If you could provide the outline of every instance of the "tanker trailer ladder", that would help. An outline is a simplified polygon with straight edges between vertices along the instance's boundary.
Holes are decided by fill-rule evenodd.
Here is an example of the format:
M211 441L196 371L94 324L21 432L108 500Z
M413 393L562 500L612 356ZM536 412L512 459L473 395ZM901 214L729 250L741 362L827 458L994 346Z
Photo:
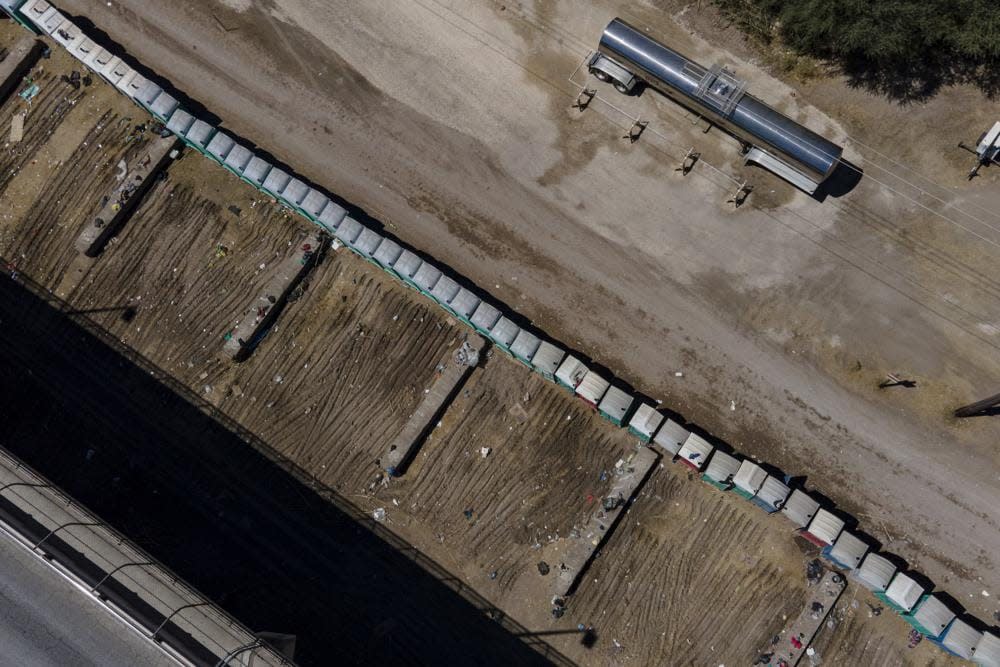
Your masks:
M466 379L478 364L485 342L480 336L470 333L458 349L447 351L440 361L430 387L425 390L424 397L390 445L379 464L391 476L401 476L421 445L446 411L463 386Z
M247 360L274 325L287 303L298 298L300 285L311 270L321 261L323 252L328 244L328 237L319 230L309 232L305 239L291 244L297 249L279 265L259 296L250 303L238 324L225 336L224 352L238 363Z
M587 569L600 549L605 545L624 514L634 501L660 457L654 450L641 445L629 458L616 464L613 482L610 490L597 509L583 526L575 527L569 536L558 540L552 557L559 563L554 594L559 597L570 595L575 591Z
M37 61L44 46L33 36L24 36L17 42L6 56L0 63L0 104L4 103L26 74Z

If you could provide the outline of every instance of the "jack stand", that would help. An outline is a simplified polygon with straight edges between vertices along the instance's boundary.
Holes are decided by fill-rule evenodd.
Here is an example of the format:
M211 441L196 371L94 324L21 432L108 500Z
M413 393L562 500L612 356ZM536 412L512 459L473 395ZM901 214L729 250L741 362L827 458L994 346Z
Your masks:
M735 208L739 208L746 200L753 190L754 186L744 181L735 192L732 199L727 200L727 203L733 203Z
M592 89L584 88L580 93L572 107L582 112L587 109L590 103L596 95L597 91L596 89Z
M643 121L636 119L626 135L621 138L628 139L632 143L636 142L642 134L645 129L648 125L648 121Z
M692 146L688 151L683 159L680 167L674 170L679 171L684 175L687 175L693 168L700 157L700 152L696 152Z

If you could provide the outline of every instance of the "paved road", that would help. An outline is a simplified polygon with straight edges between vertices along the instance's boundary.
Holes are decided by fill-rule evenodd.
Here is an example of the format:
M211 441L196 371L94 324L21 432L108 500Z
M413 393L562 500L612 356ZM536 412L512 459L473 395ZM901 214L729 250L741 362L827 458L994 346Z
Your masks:
M4 533L0 533L0 667L83 667L91 665L103 667L168 666L177 664L130 630L118 620L23 548L15 543Z
M1000 231L989 210L972 214L913 202L867 179L847 196L815 202L760 172L742 169L732 141L702 132L656 95L620 99L603 86L600 94L631 114L655 121L634 146L621 140L630 120L599 102L583 114L568 107L577 94L567 79L612 16L624 15L704 63L733 62L757 94L837 141L844 141L844 129L765 72L694 36L643 0L524 3L477 0L349 1L307 0L176 2L61 0L60 6L87 16L139 58L222 118L226 126L388 224L388 230L459 271L571 346L582 350L656 398L744 450L787 469L859 516L865 528L988 619L1000 588L1000 495L993 446L1000 434L1000 422L949 423L948 408L995 392L1000 372L1000 290L993 283ZM750 204L735 212L726 202L736 185L707 164L758 183ZM905 118L893 125L891 152L926 141ZM919 389L878 392L874 387L887 371L919 379ZM690 145L702 150L703 164L685 179L673 171ZM853 113L859 126L877 121L878 102L866 98ZM870 173L900 189L894 178L867 165Z

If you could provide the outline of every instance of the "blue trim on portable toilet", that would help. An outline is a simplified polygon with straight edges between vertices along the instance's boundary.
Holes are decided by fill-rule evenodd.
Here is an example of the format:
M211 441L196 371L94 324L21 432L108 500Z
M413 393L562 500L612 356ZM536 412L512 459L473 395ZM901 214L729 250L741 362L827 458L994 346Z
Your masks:
M768 475L760 489L754 497L749 500L769 514L775 513L783 507L792 490L781 480L772 475Z
M513 357L530 369L532 368L532 360L541 345L541 339L531 332L525 329L520 329L510 346L510 351Z
M531 364L535 371L549 381L556 381L555 374L566 355L565 351L559 347L547 341L542 341L532 358Z
M982 667L1000 667L1000 638L992 631L987 631L982 633L982 637L976 647L973 662Z
M615 386L611 385L607 390L597 406L599 414L605 419L618 426L622 426L634 403L634 398L626 392Z
M734 456L726 452L720 451L716 451L702 474L700 479L723 492L732 489L733 479L740 467L740 461Z
M933 642L938 643L948 626L954 619L956 615L942 603L935 594L925 594L917 604L911 613L903 615L904 620L926 637Z
M441 278L442 274L441 270L429 262L423 261L413 276L412 283L421 293L433 298L433 289Z

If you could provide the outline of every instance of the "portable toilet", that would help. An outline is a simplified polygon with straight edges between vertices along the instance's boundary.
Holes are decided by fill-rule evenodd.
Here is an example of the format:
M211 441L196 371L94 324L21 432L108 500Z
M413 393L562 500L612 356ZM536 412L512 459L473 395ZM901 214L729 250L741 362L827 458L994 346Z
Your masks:
M781 510L783 515L794 524L797 529L804 529L810 524L820 507L819 503L805 492L799 489L794 489L785 504Z
M843 569L850 570L856 569L869 549L867 544L851 532L843 530L832 546L823 549L823 556Z
M637 409L630 420L628 428L629 432L639 438L642 442L647 444L651 442L658 429L665 419L663 415L656 411L655 407L651 405L643 403Z
M789 495L791 490L783 481L772 475L768 475L760 489L751 501L769 514L776 512L783 507Z
M537 336L525 329L520 329L517 335L511 344L510 350L515 359L526 365L528 368L532 368L532 360L535 354L540 349L541 341Z
M460 287L456 281L446 275L442 275L437 282L431 291L430 296L441 305L454 314L454 312L450 305L452 301L458 294Z
M413 284L420 292L426 295L431 296L433 289L443 274L439 269L429 262L422 262L412 278Z
M420 257L408 249L404 249L394 264L393 269L397 276L408 285L412 285L416 275L419 270L424 263ZM452 282L456 288L452 299L455 299L461 291L458 287L457 283ZM448 308L454 312L454 309Z
M310 189L306 183L299 179L292 177L289 181L279 193L279 199L295 210L302 212L302 204Z
M961 619L955 618L947 628L941 639L940 646L950 653L965 660L972 660L975 654L977 646L982 638L983 634Z
M224 168L243 179L243 172L250 162L254 157L253 153L243 145L235 144L222 162Z
M499 320L501 316L499 309L487 302L481 301L471 316L470 322L476 330L485 335L488 335L490 331Z
M683 445L690 435L689 431L678 423L668 418L663 425L653 438L653 443L663 450L667 452L672 458L678 455Z
M692 469L697 472L704 466L711 455L714 447L703 438L695 433L691 433L686 440L678 453L678 460Z
M702 474L702 480L720 490L725 491L729 490L732 486L733 477L740 468L740 461L734 456L722 451L716 451Z
M885 557L873 551L867 554L859 567L852 572L850 575L875 594L885 591L897 570L896 566Z
M575 390L576 395L591 407L596 409L598 403L610 387L610 382L600 376L596 371L588 369L587 373L583 377Z
M531 362L534 369L545 378L550 381L556 381L556 373L561 364L566 356L565 351L559 347L547 341L542 341L534 355Z
M383 237L371 228L365 227L356 240L352 243L348 243L348 246L360 256L374 263L372 257L383 240Z
M598 405L598 411L601 416L617 426L622 426L627 415L634 401L633 397L614 385L610 386Z
M206 154L217 162L223 164L228 155L236 145L234 140L224 132L218 131L212 138L206 147Z
M761 488L767 476L766 471L754 462L747 459L742 461L739 468L733 477L734 491L743 498L748 500L754 496Z
M982 667L1000 667L1000 637L989 631L983 633L981 638L976 647L973 662Z
M513 321L503 315L490 330L489 336L497 345L502 350L510 355L510 347L517 335L520 329Z
M938 643L950 623L955 619L956 615L934 594L925 594L917 604L912 612L902 616L907 622L930 640Z
M337 229L336 235L344 244L349 246L356 241L364 229L363 225L350 216L346 216ZM268 180L271 179L269 174Z
M844 527L845 521L827 510L823 509L819 509L806 530L801 533L802 536L811 542L822 548L831 545L837 538Z
M471 325L470 317L478 310L481 302L480 298L470 291L463 287L459 291L455 298L451 301L451 308L455 315L466 323Z
M571 355L567 355L558 368L555 373L555 378L558 384L574 392L588 371L587 367L582 362Z
M166 125L166 129L170 131L182 139L186 141L185 136L187 132L195 122L195 118L188 112L182 109L177 109L172 115Z
M312 221L317 222L322 212L330 201L329 197L314 188L310 188L302 202L301 209L304 214Z
M399 258L402 252L401 246L397 242L385 237L372 257L381 267L395 275L394 265Z
M186 134L184 139L188 145L204 154L208 144L217 132L216 128L197 118Z
M275 167L270 170L261 187L264 192L275 199L279 199L279 194L287 185L291 180L291 176L282 169Z
M258 189L260 189L268 174L272 167L270 163L258 156L254 156L245 167L242 176L244 180Z
M161 122L165 123L180 106L179 100L162 90L148 106L149 112Z
M346 209L331 200L324 208L317 221L318 224L331 234L335 233L341 223L346 216ZM253 162L248 169L253 168Z
M902 572L897 572L884 592L875 592L877 597L900 614L908 614L924 593L924 588L912 578Z

